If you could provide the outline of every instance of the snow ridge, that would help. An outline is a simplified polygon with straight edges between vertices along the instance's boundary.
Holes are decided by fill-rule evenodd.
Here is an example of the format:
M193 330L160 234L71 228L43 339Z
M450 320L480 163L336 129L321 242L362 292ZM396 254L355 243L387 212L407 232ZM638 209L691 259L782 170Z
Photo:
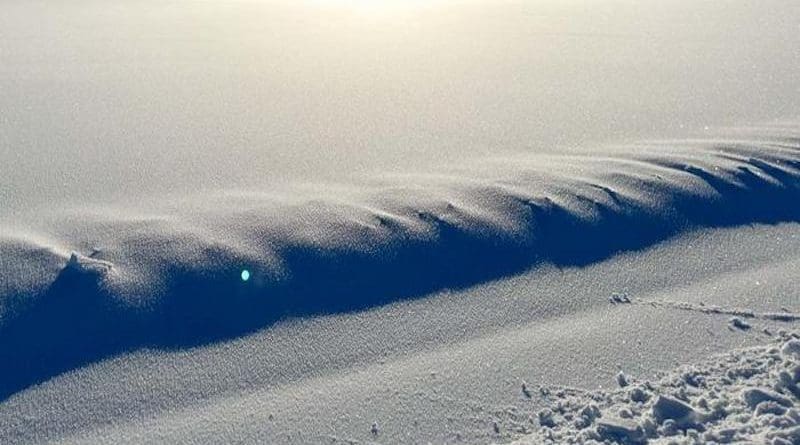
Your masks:
M800 220L800 127L792 122L707 140L659 141L560 153L525 153L465 162L436 174L365 178L362 184L293 187L287 190L259 191L230 190L196 196L169 197L117 207L57 209L22 227L10 226L0 229L0 376L0 397L94 360L142 346L169 348L191 346L242 335L284 318L350 311L419 296L441 289L466 286L516 273L543 262L565 265L586 265L622 250L643 248L691 228ZM248 281L240 278L247 269Z

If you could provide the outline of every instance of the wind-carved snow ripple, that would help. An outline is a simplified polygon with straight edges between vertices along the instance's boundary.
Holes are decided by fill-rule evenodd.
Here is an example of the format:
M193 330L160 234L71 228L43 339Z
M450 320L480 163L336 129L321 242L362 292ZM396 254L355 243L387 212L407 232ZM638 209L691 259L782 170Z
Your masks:
M338 185L300 185L267 191L234 190L132 203L125 207L96 207L54 211L24 229L4 226L0 232L0 394L2 398L59 373L114 354L140 347L187 347L242 335L285 318L356 310L515 274L545 261L559 265L585 265L620 251L645 247L693 227L800 221L800 126L789 124L735 132L732 139L663 141L558 153L522 153L490 158L449 167L439 174L395 175ZM249 271L249 280L240 279L242 270Z

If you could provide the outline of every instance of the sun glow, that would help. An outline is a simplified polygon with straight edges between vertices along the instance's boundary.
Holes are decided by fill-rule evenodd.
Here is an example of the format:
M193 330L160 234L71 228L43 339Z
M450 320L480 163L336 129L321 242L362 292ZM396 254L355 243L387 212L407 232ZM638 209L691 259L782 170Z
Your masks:
M320 7L347 11L356 15L371 18L389 18L416 12L425 9L441 2L441 0L308 0L314 5Z

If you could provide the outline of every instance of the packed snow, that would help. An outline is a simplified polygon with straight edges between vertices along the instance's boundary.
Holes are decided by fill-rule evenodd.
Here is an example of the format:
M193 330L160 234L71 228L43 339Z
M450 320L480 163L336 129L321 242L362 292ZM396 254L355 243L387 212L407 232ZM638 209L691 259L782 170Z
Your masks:
M537 420L539 427L535 433L513 443L517 445L536 444L592 444L609 443L632 444L657 444L756 443L778 445L792 445L800 442L800 333L783 331L768 345L732 351L697 364L683 366L654 381L633 379L630 383L627 377L619 390L584 391L560 387L548 392L548 404L552 406L539 412Z

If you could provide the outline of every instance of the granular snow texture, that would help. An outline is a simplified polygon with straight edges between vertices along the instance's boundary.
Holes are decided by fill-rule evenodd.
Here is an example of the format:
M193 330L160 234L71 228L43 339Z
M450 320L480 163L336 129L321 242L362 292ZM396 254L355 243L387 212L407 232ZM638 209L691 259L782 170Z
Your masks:
M758 443L778 445L792 445L800 442L800 334L781 332L774 343L766 346L737 350L715 357L704 363L680 367L657 381L635 381L615 391L599 391L587 392L571 389L564 389L548 392L551 406L538 414L539 430L515 444L564 443L593 444L597 443L652 444Z

